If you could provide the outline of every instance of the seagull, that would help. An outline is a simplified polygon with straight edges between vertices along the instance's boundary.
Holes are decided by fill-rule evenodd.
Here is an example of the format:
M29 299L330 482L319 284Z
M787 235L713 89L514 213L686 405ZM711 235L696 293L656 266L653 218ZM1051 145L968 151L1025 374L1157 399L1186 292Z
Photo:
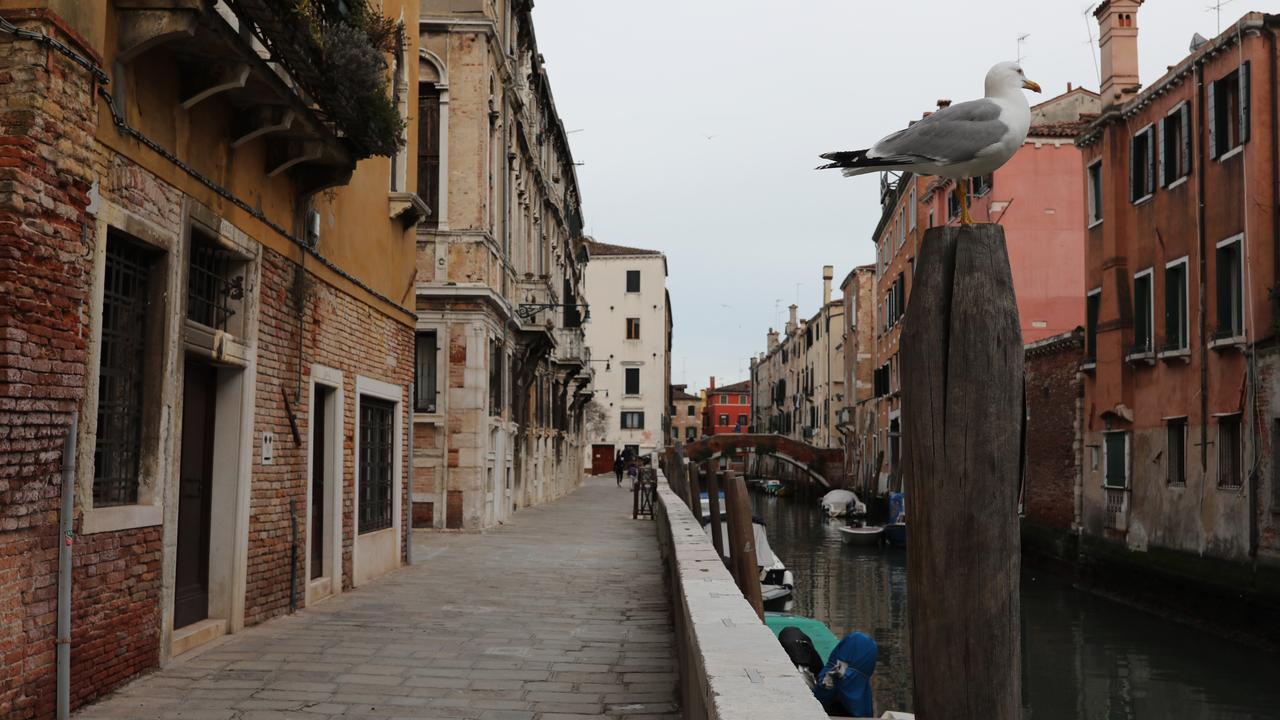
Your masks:
M845 177L880 171L907 171L924 175L934 175L956 180L963 225L973 224L968 212L966 179L991 173L1009 160L1024 142L1030 128L1030 108L1023 89L1041 92L1040 85L1027 79L1018 62L1002 62L991 68L985 79L985 97L940 109L905 129L883 138L869 149L826 153L819 157L832 162L817 169L841 168Z

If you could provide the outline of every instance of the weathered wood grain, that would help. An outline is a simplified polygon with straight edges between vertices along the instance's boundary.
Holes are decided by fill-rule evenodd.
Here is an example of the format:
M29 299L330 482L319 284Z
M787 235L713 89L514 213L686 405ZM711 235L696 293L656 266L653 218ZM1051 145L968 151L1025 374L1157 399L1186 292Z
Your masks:
M762 595L752 521L751 507L744 479L732 471L725 471L724 482L728 513L730 552L730 565L740 590L763 622L764 615Z
M1003 231L997 224L927 230L919 257L901 339L900 368L908 532L908 589L915 714L921 720L1007 720L1021 717L1018 495L1023 387L1023 350L1017 309Z

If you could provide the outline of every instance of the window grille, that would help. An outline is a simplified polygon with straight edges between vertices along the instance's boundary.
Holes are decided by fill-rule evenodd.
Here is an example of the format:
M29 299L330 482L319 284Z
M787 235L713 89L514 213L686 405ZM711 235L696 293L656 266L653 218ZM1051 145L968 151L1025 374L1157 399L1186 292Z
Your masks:
M197 240L191 244L188 281L188 300L187 315L189 319L214 329L226 331L230 319L235 313L230 301L243 299L243 275L231 276L237 264L234 254L207 241Z
M360 401L360 435L359 462L360 482L359 533L367 533L392 527L394 448L394 403L362 397Z
M151 261L147 251L125 239L111 235L108 241L104 279L96 444L94 463L93 500L95 507L134 504L138 499L143 399L143 358L146 353L146 325Z
M437 408L437 400L436 379L438 350L437 335L435 331L416 333L415 384L415 412L434 413Z

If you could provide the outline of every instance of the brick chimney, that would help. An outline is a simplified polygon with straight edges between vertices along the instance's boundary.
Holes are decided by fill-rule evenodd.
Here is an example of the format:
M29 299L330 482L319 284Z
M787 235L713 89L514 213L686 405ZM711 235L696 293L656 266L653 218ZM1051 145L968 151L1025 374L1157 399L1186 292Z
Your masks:
M1100 30L1101 82L1100 92L1103 108L1124 103L1123 93L1135 91L1139 86L1137 13L1144 0L1104 0L1094 12Z
M779 335L777 331L772 328L770 328L767 335L767 350L771 353L779 344Z
M709 382L709 386L708 390L713 391L716 386L715 381L715 377L711 375Z
M834 269L831 265L823 265L823 307L830 303L832 295L832 284Z
M794 304L789 306L789 320L786 329L787 334L790 335L796 328L798 326L797 321L797 316L798 306Z

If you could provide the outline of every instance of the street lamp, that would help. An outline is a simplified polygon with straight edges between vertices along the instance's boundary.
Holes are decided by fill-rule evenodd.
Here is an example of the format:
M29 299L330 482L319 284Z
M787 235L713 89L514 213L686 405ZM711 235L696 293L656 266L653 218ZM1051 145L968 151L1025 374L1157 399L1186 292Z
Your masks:
M588 324L590 321L590 310L588 304L560 303L522 303L516 309L516 314L522 320L533 320L542 310L561 308L565 309L574 308L581 308L584 312L583 316L581 320L581 324Z

